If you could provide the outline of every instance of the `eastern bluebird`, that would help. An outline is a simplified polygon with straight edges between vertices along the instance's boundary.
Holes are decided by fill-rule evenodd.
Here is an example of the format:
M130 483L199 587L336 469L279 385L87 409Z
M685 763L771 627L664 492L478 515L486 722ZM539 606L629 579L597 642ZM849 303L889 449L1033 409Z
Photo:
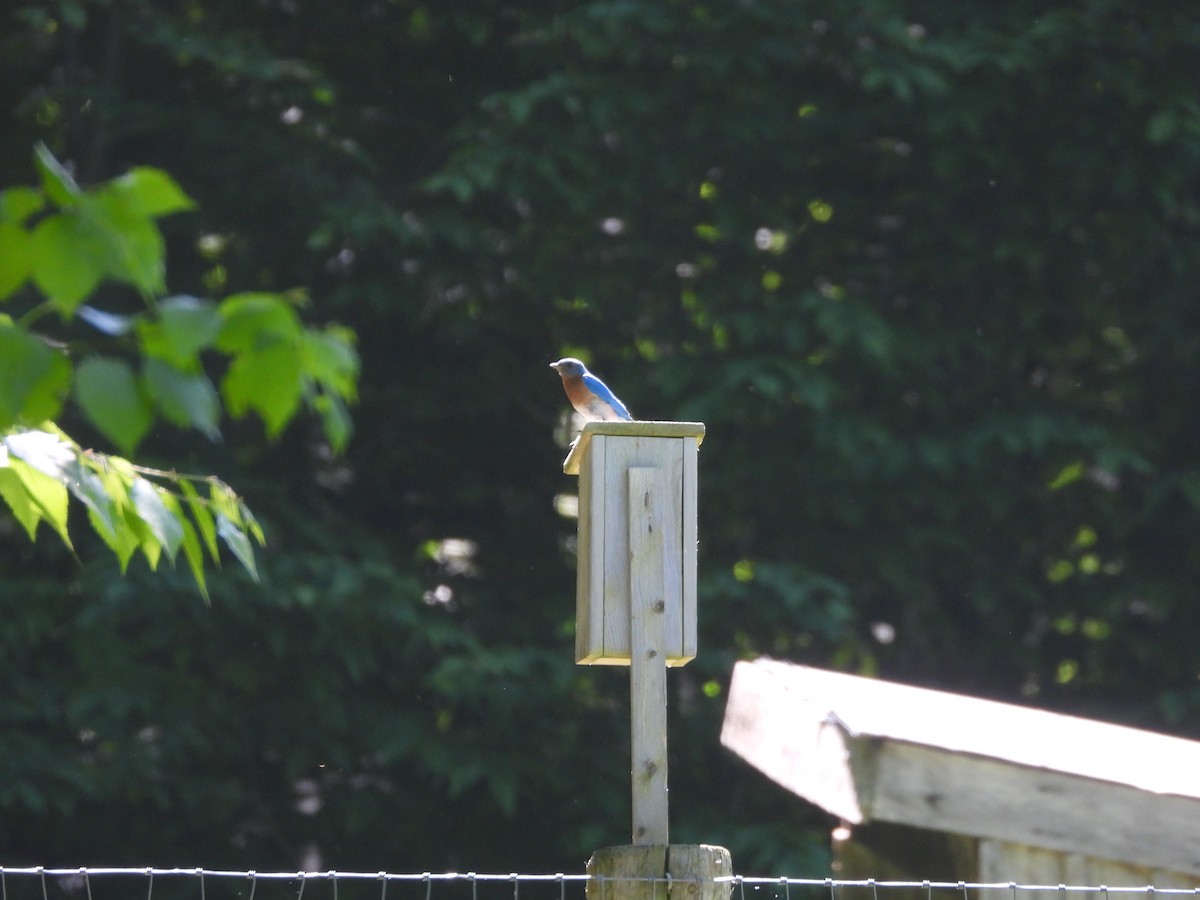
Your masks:
M600 379L590 373L580 360L567 357L550 364L561 377L566 394L573 407L584 419L606 421L633 420L625 406Z

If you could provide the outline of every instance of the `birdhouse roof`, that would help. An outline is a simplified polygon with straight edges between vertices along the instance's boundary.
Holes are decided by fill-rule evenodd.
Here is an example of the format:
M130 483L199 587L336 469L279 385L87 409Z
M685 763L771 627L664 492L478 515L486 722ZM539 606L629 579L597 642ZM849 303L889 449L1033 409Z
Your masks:
M696 422L657 421L594 421L586 423L563 464L564 474L578 475L580 463L592 436L596 434L641 437L678 438L695 437L698 446L702 443L705 433L705 424Z

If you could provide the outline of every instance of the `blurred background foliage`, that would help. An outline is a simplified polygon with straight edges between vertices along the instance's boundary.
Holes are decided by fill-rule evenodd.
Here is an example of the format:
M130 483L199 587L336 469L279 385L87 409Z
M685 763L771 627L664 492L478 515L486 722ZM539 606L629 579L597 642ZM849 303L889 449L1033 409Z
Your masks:
M251 290L309 292L307 318L354 327L363 364L355 436L345 456L332 454L316 422L297 421L272 443L253 422L230 422L213 445L161 425L141 445L144 462L217 473L244 493L268 533L257 586L233 567L209 576L210 608L184 572L150 573L136 560L125 578L102 548L31 545L17 524L0 514L0 846L6 863L427 870L578 870L592 849L628 839L628 775L625 673L572 665L574 522L555 511L575 482L560 473L565 398L546 362L569 353L585 357L639 417L701 420L701 657L671 676L672 839L728 845L741 872L823 874L829 823L723 752L717 741L729 671L736 659L763 654L1199 736L1200 310L1200 22L1182 4L796 0L419 3L412 0L17 0L0 13L0 185L32 181L31 147L40 139L88 185L144 164L170 172L198 207L164 222L173 290L204 296Z

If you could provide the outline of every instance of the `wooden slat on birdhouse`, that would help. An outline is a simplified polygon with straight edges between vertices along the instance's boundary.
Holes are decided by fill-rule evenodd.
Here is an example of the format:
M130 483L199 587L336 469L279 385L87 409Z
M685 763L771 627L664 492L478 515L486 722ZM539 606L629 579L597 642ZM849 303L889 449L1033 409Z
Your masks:
M580 476L576 655L578 663L629 665L631 649L630 618L631 586L629 476L630 469L659 469L665 489L662 524L665 651L668 666L684 665L696 655L696 568L697 448L705 432L703 423L634 421L630 422L589 422L564 463L564 472Z

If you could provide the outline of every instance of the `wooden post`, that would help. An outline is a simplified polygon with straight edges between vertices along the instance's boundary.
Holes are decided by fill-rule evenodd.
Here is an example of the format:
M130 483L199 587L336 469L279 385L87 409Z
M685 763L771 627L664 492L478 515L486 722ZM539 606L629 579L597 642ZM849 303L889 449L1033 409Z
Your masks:
M722 846L702 845L648 845L608 847L596 851L587 864L587 900L729 900L732 888L732 862L730 852Z
M666 707L666 655L664 649L665 578L664 563L664 535L669 504L666 494L666 480L661 469L646 467L628 468L628 503L630 627L631 650L630 669L633 844L668 844Z

